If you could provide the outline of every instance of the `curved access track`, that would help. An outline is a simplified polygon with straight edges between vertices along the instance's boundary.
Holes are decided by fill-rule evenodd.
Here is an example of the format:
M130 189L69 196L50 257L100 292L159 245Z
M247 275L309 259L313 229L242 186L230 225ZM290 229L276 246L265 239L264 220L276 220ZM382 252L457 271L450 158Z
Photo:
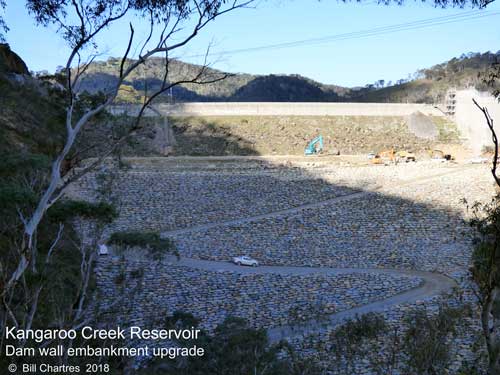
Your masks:
M358 315L374 312L381 312L397 305L411 303L427 298L439 295L452 290L458 284L452 279L442 274L433 272L401 269L361 268L302 267L296 266L261 266L256 268L236 266L228 262L203 260L188 258L182 258L181 260L171 260L178 265L211 271L230 271L245 274L263 274L310 275L316 274L336 276L335 275L359 273L380 274L408 277L419 277L423 282L417 287L381 300L335 313L320 321L312 320L292 325L281 326L268 329L268 335L271 342L277 342L282 339L288 339L317 332L339 323L346 319L353 318ZM198 225L193 227L162 232L162 236L173 236L198 231L202 231L220 227L225 227L242 224L285 215L292 215L308 209L321 207L365 196L380 191L382 187L378 187L369 191L360 190L353 193L318 202L303 205L286 209L249 217ZM408 186L424 182L447 175L458 173L461 169L454 169L434 175L411 179L398 184L399 187Z
M346 319L353 318L358 315L374 312L381 312L393 306L406 303L413 303L419 300L435 296L450 291L457 285L453 279L438 273L422 271L399 269L359 268L300 267L294 266L270 266L250 267L238 266L228 262L202 260L189 258L182 258L178 260L171 259L174 264L213 272L222 271L229 271L244 274L281 274L294 276L315 275L328 275L332 276L357 273L380 274L409 277L419 277L423 282L417 287L381 300L332 314L326 319L321 321L313 320L298 324L275 327L268 330L268 335L271 342L277 342L281 340L306 335L336 324Z
M164 237L173 236L198 231L203 231L215 228L231 226L254 222L261 220L279 217L287 215L293 215L303 211L322 207L366 196L374 193L381 192L382 186L377 186L370 190L361 190L348 194L339 196L325 200L301 205L289 208L252 216L228 220L198 225L186 228L164 231L160 234ZM428 176L415 178L401 183L396 186L400 187L409 186L444 176L460 172L460 169L454 169Z

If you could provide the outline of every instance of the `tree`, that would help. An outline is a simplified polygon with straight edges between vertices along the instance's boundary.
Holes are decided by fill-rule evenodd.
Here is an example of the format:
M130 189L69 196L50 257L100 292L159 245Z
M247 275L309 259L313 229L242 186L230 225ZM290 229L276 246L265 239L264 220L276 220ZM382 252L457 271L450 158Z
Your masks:
M6 33L9 29L4 19L0 13L0 43L3 42L5 42L5 38L4 33ZM4 11L6 6L6 4L5 0L0 0L0 12Z
M2 288L0 293L2 305L2 331L8 323L23 329L30 329L39 310L38 301L43 290L47 288L46 278L54 276L59 270L50 267L55 252L61 245L63 239L61 226L56 226L41 242L42 224L50 208L56 208L68 185L76 180L100 163L130 137L138 132L144 125L141 119L144 112L154 99L171 88L182 83L204 84L224 79L226 75L211 76L206 69L206 61L197 74L174 82L169 81L169 63L172 52L181 49L197 36L207 25L221 15L249 5L253 0L128 0L27 0L27 7L38 23L44 26L54 25L63 38L69 43L71 51L61 71L65 90L61 93L65 114L65 139L51 164L48 176L32 176L34 181L42 180L41 189L32 196L33 204L17 211L16 221L21 222L22 236L11 244L14 256L11 263L2 265ZM129 131L118 139L97 161L77 171L66 166L73 164L75 142L84 127L113 104L127 77L151 58L160 55L165 57L164 75L159 89L151 93L146 92L143 104ZM117 66L119 73L118 80L110 91L101 96L93 97L79 94L79 84L89 66L102 51L99 46L97 37L128 15L133 15L138 22L143 22L149 26L149 34L143 42L137 42L133 22L129 26L129 39L124 48L124 55ZM469 2L465 0L435 0L436 5L443 6L454 5L463 6ZM92 262L87 257L90 253L82 254L84 273L82 280L86 280ZM76 286L78 299L75 304L77 313L83 310L79 307L89 298L82 298L81 288L86 286ZM486 0L471 0L471 5L483 7L491 2ZM27 275L36 283L30 291L26 287ZM0 17L0 32L4 32L8 29L5 21ZM0 8L5 8L5 0L0 0ZM13 303L23 308L13 310ZM22 197L17 197L17 201L23 201ZM139 51L135 57L132 51ZM23 203L32 203L25 199ZM41 253L45 257L40 261ZM388 0L383 3L392 3Z
M459 308L454 308L440 304L438 313L433 316L428 313L425 309L416 310L410 313L405 318L408 328L403 337L403 351L406 356L406 370L404 373L410 375L428 375L445 373L450 363L450 348L449 341L453 341L457 334L457 323L464 318L464 311Z
M496 98L500 100L500 89L498 84L500 77L500 61L498 57L497 58L498 52L494 57L494 59L489 69L482 76L482 80L484 84L491 89L492 93ZM488 128L489 126L488 120L486 117ZM483 109L479 109L484 113Z
M289 344L280 343L270 346L265 329L252 329L244 319L232 317L228 317L225 321L218 325L212 336L202 332L197 342L183 342L182 345L203 347L206 354L202 357L193 357L170 360L160 359L155 361L147 368L141 371L141 375L159 374L164 375L231 375L235 374L270 375L318 375L322 373L318 367L309 361L302 359ZM195 327L197 322L191 315L177 312L168 322L168 328L172 327L172 322L176 323L176 327Z
M151 0L27 0L26 4L30 13L41 26L54 25L70 47L70 53L58 77L65 88L60 94L61 104L64 109L64 120L65 132L64 139L51 164L49 173L43 175L41 187L34 196L32 204L17 210L17 220L22 228L22 236L11 243L12 261L1 264L2 281L1 285L2 315L1 329L2 335L7 324L22 329L31 329L39 311L39 295L48 286L44 279L54 277L57 272L46 265L52 265L53 254L62 244L62 229L55 231L50 239L40 240L41 229L49 211L56 207L68 186L100 163L129 138L140 130L144 125L141 119L144 112L154 99L169 89L182 83L204 84L224 79L228 75L222 74L214 76L208 73L206 60L195 75L171 82L169 72L170 54L188 44L211 22L221 15L249 5L253 0ZM123 84L129 75L155 56L164 56L163 79L159 88L153 92L146 92L143 103L132 125L127 132L109 146L108 150L93 163L77 171L73 168L76 157L74 151L75 142L84 127L101 115L114 103ZM89 66L102 51L96 39L126 16L134 17L130 23L128 43L124 47L124 55L117 66L119 78L110 91L96 96L90 96L79 92L79 84ZM149 32L145 40L136 41L133 22L141 22L147 24ZM85 270L84 281L90 272L92 260L88 258L90 253L85 253ZM83 298L79 297L76 303L77 311L83 311L83 304L88 303L89 298ZM27 276L35 280L35 285L29 290L25 289ZM23 309L12 310L14 302L18 307L20 298ZM81 314L78 319L64 324L81 324ZM6 30L5 22L0 18L0 27ZM5 0L0 0L0 7L5 7ZM136 56L131 56L133 51L138 51ZM39 260L41 253L46 258ZM79 290L84 286L74 286Z
M473 264L471 270L471 276L477 288L477 296L481 312L481 322L483 334L488 354L488 374L492 375L500 373L500 251L500 194L496 194L489 204L481 204L477 202L472 206L473 219L470 224L476 228L480 237L473 254ZM477 101L473 99L474 103L483 114L488 127L491 133L494 147L494 153L492 161L491 173L498 187L500 187L500 179L497 173L498 153L499 153L498 140L494 126L493 120L489 114L488 109L479 105Z
M356 373L356 367L361 361L366 352L366 344L371 340L376 340L388 331L388 327L383 317L374 313L368 313L348 320L341 326L330 334L331 353L335 360L336 370L338 373L348 375Z

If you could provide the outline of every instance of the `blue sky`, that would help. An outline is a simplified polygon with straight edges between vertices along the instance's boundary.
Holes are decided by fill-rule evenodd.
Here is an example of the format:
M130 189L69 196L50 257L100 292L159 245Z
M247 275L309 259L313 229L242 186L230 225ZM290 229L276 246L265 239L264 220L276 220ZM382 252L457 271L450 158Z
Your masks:
M300 74L325 83L352 86L364 85L379 79L392 80L403 78L419 69L431 66L468 52L500 51L500 0L488 6L487 12L499 14L481 18L386 34L283 49L273 49L241 54L210 56L215 68L233 72L242 72L256 74ZM179 58L192 62L199 62L201 58L189 58L204 52L210 43L212 52L216 52L269 45L321 37L470 12L472 10L454 8L446 9L434 8L431 4L411 2L403 6L389 6L377 5L373 2L347 3L325 0L321 1L299 0L268 0L259 2L254 9L244 9L222 16L212 23L185 49L177 54ZM11 30L6 37L11 46L27 63L31 70L53 70L59 65L63 65L68 53L65 42L57 35L54 29L37 27L24 8L23 1L7 0L6 20ZM121 55L126 46L127 22L131 20L135 22L138 36L145 35L146 30L136 20L128 19L118 24L107 32L99 41L104 53L102 58Z

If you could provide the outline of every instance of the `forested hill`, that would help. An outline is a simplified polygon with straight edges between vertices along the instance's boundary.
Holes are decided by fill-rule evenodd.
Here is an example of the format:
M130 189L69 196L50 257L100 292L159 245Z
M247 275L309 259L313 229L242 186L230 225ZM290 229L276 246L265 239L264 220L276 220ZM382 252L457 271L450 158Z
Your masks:
M325 85L299 75L271 75L259 76L239 73L230 75L223 80L209 84L196 84L188 83L174 88L163 95L162 100L188 101L272 101L282 102L291 101L338 101L349 89L331 85ZM158 88L162 81L164 70L164 60L160 58L154 58L147 62L145 66L141 66L129 76L122 88L120 95L121 100L131 102L140 100L146 89L151 92ZM93 63L88 69L80 87L81 91L88 91L92 93L110 88L117 79L120 62L117 58L111 58L106 61ZM188 80L198 74L201 67L176 60L171 60L169 64L169 81ZM202 79L209 81L222 77L226 74L218 70L207 68Z
M433 103L441 101L446 91L451 87L460 88L475 87L479 89L485 89L480 73L486 72L491 65L500 60L500 51L495 53L470 53L426 69L420 70L414 74L412 79L401 79L394 83L381 80L360 88L350 88L323 84L299 75L266 75L234 74L221 81L209 84L184 84L174 88L159 99L163 101L189 102L194 101L227 101L306 102L310 101L331 102L340 101L363 102L400 102ZM146 88L150 93L159 87L163 75L164 59L156 58L148 62L146 66L137 69L127 80L120 91L120 100L127 102L140 102ZM81 86L81 91L95 92L108 89L117 79L120 59L111 58L106 61L93 63L89 68ZM169 66L169 81L174 81L195 76L201 67L172 59ZM224 73L214 69L207 69L205 76L207 80L221 77Z
M469 53L426 69L422 69L415 73L413 79L399 81L394 85L376 89L364 88L358 97L359 101L378 102L401 102L436 103L442 101L444 95L449 88L475 88L479 90L491 91L493 87L487 87L484 81L493 65L500 63L500 51L494 53L488 52L483 54L477 53ZM498 89L498 84L493 88Z

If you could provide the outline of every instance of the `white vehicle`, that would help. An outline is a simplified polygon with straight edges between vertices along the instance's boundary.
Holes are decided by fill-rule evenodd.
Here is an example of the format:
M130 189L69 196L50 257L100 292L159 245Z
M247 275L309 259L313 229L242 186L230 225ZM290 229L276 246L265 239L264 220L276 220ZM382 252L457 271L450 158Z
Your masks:
M255 267L259 265L258 261L248 256L238 256L240 257L235 257L233 258L233 262L238 265L242 265L251 266Z
M100 243L98 249L98 254L101 255L108 255L109 253L108 247L104 243Z

